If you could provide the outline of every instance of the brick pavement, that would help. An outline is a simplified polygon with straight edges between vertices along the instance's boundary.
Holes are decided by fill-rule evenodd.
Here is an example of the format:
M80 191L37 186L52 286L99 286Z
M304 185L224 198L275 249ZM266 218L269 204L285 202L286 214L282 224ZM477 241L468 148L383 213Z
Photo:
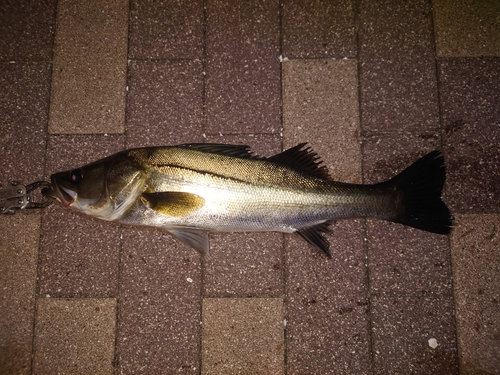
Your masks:
M23 1L0 2L0 184L16 179L28 183L129 147L197 142L245 143L262 155L271 155L300 142L309 141L338 181L371 183L387 179L430 150L442 149L449 170L444 197L456 217L456 228L449 237L426 233L399 225L370 219L340 220L332 226L330 261L294 236L275 233L211 234L212 253L204 258L162 231L124 227L77 215L58 207L0 217L0 374L172 374L385 374L389 373L500 374L500 41L500 3L441 0L236 1L188 0L182 2L143 0L89 1L71 0Z

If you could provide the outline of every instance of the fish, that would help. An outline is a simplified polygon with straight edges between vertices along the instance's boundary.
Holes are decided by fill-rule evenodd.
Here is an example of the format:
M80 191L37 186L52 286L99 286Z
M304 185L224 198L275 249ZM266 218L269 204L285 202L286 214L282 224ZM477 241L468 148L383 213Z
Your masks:
M338 219L371 217L399 223L433 233L448 234L453 228L453 216L441 197L446 175L444 159L440 151L434 151L422 157L393 178L376 184L356 184L334 181L319 157L306 142L270 157L263 157L253 154L248 146L240 145L194 143L172 146L136 148L123 151L81 167L51 175L51 186L43 189L42 194L65 207L99 219L130 225L162 228L203 255L209 252L209 232L280 232L296 234L330 258L329 241L324 237L330 230L330 225Z

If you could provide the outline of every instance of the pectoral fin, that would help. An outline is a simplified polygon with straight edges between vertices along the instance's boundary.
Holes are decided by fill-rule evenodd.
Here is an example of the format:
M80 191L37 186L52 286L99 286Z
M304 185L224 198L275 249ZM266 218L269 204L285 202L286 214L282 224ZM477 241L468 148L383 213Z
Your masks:
M205 199L197 195L184 192L159 192L155 193L143 193L141 199L146 206L160 213L171 216L178 217L186 216L194 212L203 207L205 203Z
M169 230L169 232L183 242L196 250L203 255L208 254L209 250L209 238L207 233L201 231L189 230Z

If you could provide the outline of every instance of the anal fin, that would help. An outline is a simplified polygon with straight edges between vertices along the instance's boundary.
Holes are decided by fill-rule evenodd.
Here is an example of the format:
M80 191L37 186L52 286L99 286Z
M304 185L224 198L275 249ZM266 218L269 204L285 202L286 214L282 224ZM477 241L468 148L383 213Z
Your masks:
M327 255L328 258L331 258L331 254L329 250L329 243L324 236L325 233L330 233L329 225L333 222L331 221L327 221L316 225L297 230L295 233L301 237L306 241Z

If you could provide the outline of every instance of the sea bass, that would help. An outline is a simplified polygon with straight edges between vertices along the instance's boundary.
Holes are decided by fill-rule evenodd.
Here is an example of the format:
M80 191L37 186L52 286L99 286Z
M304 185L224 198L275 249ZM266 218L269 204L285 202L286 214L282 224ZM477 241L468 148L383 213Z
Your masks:
M324 236L333 220L344 218L374 217L403 224L431 232L445 234L450 232L453 220L449 210L440 198L445 179L444 159L438 151L431 152L388 181L370 185L352 184L332 181L317 155L304 143L271 157L260 157L252 154L248 146L216 144L185 144L176 146L141 148L126 150L74 170L58 173L51 176L51 188L45 188L41 193L66 207L100 219L131 225L160 227L203 254L209 252L209 238L207 232L241 232L272 231L295 233L330 257L329 244Z

